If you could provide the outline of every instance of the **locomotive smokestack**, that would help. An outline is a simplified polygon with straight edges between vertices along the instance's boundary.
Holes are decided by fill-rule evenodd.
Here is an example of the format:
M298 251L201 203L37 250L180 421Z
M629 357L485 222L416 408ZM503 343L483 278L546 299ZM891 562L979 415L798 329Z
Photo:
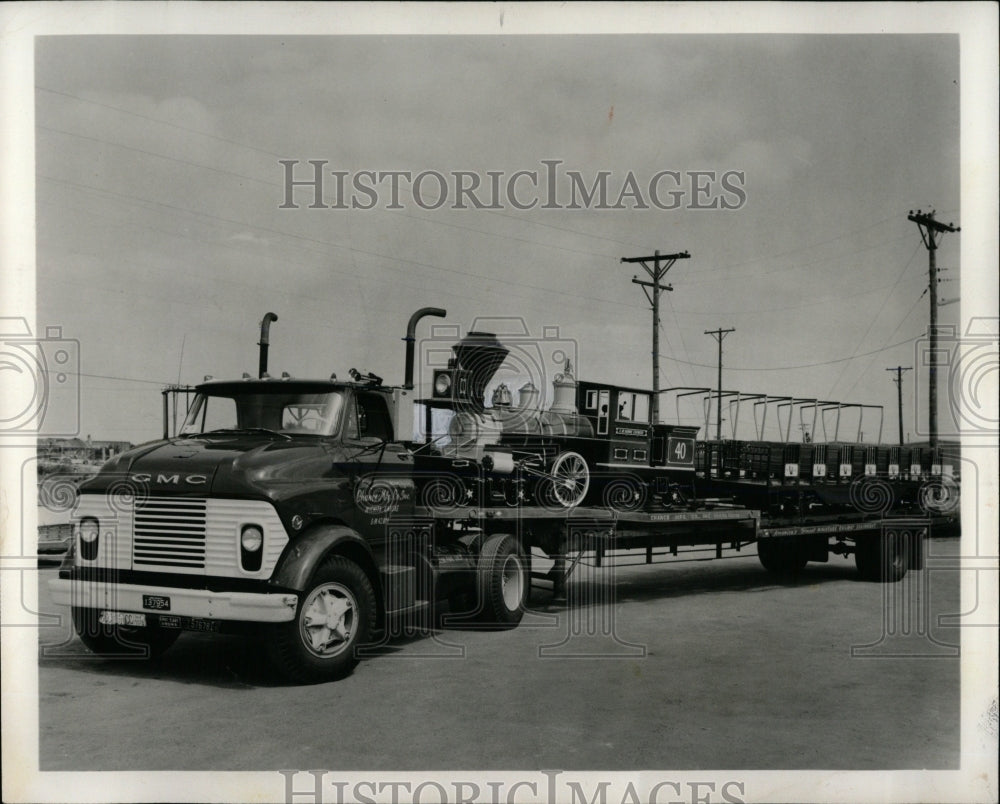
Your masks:
M463 339L452 347L454 352L458 368L468 373L469 385L469 399L477 410L482 410L485 406L485 388L510 352L499 342L493 333L469 331Z
M425 316L445 317L447 313L445 309L433 307L426 307L417 310L409 320L405 337L406 345L404 377L403 389L412 390L414 386L413 382L415 337L415 328L418 322Z
M259 378L263 377L267 370L268 351L269 343L269 329L271 322L278 320L278 316L272 312L267 312L264 317L261 323L261 331L259 344Z

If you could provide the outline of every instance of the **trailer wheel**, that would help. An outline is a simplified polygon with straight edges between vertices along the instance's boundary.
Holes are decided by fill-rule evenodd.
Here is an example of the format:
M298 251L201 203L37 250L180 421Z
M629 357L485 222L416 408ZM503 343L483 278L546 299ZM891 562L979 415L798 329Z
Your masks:
M905 576L909 562L909 552L906 539L896 531L890 530L864 538L859 538L855 545L855 562L860 575L864 580L892 583L899 581Z
M134 627L102 624L99 620L100 612L96 609L73 607L71 612L74 629L85 646L94 654L111 657L155 659L162 655L176 640L180 634L179 630L148 627Z
M278 625L268 642L268 650L273 663L281 674L292 681L308 683L334 680L348 675L358 663L357 648L367 641L375 626L376 612L375 593L369 578L359 565L341 556L332 556L317 568L306 589L301 593L297 614L294 620Z
M807 563L807 558L799 543L793 539L775 538L757 540L757 547L758 557L763 567L770 573L783 576L794 576L803 570Z
M480 554L478 564L478 587L482 621L486 624L503 629L513 628L522 620L530 581L525 562L515 537L504 534L495 534L487 539Z

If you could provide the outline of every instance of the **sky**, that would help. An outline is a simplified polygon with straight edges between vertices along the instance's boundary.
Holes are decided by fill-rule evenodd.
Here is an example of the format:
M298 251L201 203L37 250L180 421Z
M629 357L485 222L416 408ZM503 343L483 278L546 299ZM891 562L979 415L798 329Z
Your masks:
M464 333L478 317L520 317L531 336L553 326L573 346L579 378L650 388L651 311L633 276L644 272L620 258L687 251L668 274L661 312L661 387L716 387L717 344L705 331L734 327L723 343L725 389L885 406L882 440L896 438L896 388L887 367L916 365L928 322L927 253L907 213L920 207L960 226L960 49L957 35L631 35L578 36L41 36L35 44L37 324L62 326L63 337L79 340L81 436L142 442L159 436L161 386L256 371L259 322L267 310L280 316L271 329L270 368L297 376L345 376L351 366L401 382L406 319L419 306L441 306ZM310 209L311 191L295 190L296 209L286 209L283 160L299 160L296 179L310 176L307 160L326 160L326 171L420 171L489 173L543 172L546 159L591 181L604 170L614 199L631 171L642 188L659 171L741 174L738 209L689 209L690 190L678 209L527 209L422 208L404 188L393 210L384 184L374 209ZM962 232L944 236L937 255L943 300L958 299ZM909 371L903 380L905 429L914 439L925 414L923 377ZM940 306L939 323L958 324L959 303ZM878 416L860 423L868 442L877 437ZM680 416L697 424L701 410L686 406ZM678 411L665 403L662 417L672 422ZM437 195L431 180L420 197ZM334 204L330 178L324 201Z

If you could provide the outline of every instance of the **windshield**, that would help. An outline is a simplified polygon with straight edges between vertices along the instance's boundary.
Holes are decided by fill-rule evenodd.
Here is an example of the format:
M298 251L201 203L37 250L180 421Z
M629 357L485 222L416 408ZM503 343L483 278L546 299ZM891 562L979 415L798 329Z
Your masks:
M338 431L345 397L339 390L319 393L277 392L260 393L218 394L198 393L178 435L195 435L203 433L227 431L265 430L288 435L331 435Z

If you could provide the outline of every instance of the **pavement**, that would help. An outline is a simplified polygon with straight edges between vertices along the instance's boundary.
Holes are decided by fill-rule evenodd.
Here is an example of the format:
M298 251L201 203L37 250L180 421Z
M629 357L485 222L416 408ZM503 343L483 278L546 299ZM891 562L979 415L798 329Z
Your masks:
M447 627L385 644L343 681L311 686L291 686L273 676L258 645L236 637L186 633L157 663L95 658L73 637L67 611L52 605L44 582L56 572L42 569L40 610L64 615L61 624L41 629L39 722L41 770L232 770L304 768L387 770L516 769L947 769L959 767L959 629L940 624L938 615L960 612L958 571L910 572L901 583L887 586L859 580L853 562L839 557L809 567L796 583L779 583L761 568L752 548L729 559L619 568L578 568L564 601L554 601L550 591L535 589L530 614L511 632L486 632ZM928 548L930 566L958 553L958 540L935 538Z

